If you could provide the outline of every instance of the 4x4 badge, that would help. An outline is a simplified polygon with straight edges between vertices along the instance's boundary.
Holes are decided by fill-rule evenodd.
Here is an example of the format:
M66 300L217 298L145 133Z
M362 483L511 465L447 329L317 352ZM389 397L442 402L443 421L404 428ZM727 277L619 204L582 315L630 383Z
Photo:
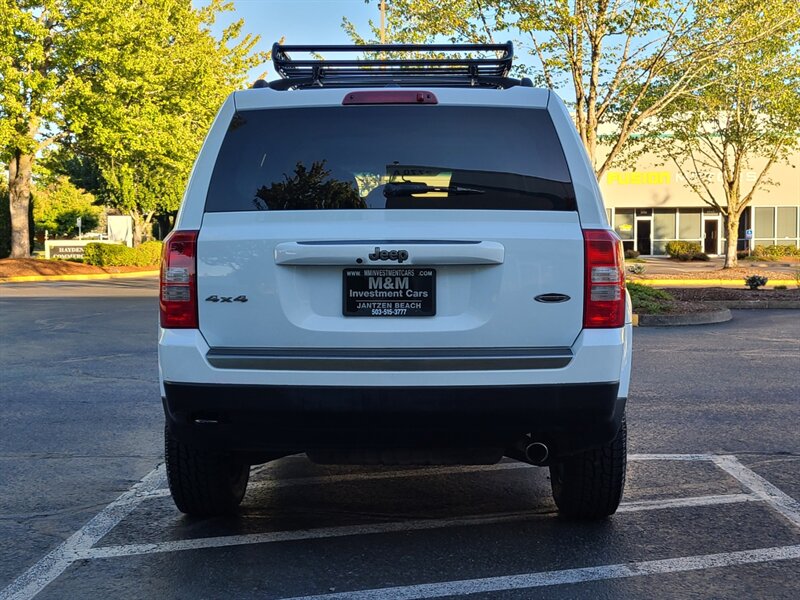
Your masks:
M247 302L248 298L244 295L240 295L235 297L229 297L223 296L211 295L205 299L205 301L217 303L220 302L224 303L241 302Z

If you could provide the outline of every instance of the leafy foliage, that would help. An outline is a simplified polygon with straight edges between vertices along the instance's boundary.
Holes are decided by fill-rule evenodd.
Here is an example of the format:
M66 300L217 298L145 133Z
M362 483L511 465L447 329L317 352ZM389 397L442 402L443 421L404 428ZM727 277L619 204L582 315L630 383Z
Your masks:
M690 261L698 257L703 254L700 244L696 242L691 242L679 240L667 242L665 247L666 253L672 258L684 261ZM705 260L708 260L707 255Z
M40 152L56 139L63 139L66 149L80 160L64 163L68 175L79 165L95 173L86 189L108 203L133 216L139 238L155 211L176 211L190 168L213 116L226 94L243 84L246 71L267 57L252 50L259 38L241 35L242 20L232 23L217 40L209 31L219 12L232 9L232 3L212 0L203 8L193 8L189 0L166 1L140 0L133 2L82 0L0 0L0 105L0 161L8 163L12 217L20 222L29 203L33 167ZM16 251L22 257L29 249L18 241L25 223L14 224Z
M800 248L793 245L767 245L769 246L757 245L753 251L753 256L761 260L773 260L788 257L800 257Z
M629 273L633 274L638 275L644 274L646 270L646 266L643 264L631 264L633 265L628 265L626 269Z
M36 187L33 206L35 229L40 232L45 230L49 232L50 237L69 237L77 234L78 230L76 221L79 216L82 221L82 232L89 232L98 226L102 210L94 204L94 197L76 187L62 176L45 185Z
M674 302L673 296L666 291L649 287L644 285L628 282L626 286L631 297L633 312L640 314L661 314L669 311Z
M366 204L353 183L332 179L330 170L325 169L325 160L313 162L310 169L298 161L292 178L284 174L284 181L274 183L269 187L263 186L255 193L254 204L258 210L281 210L344 209L365 208Z
M795 0L764 0L740 15L725 3L717 3L717 20L726 25L733 39L739 42L711 62L697 89L681 97L649 124L648 130L641 140L644 147L656 150L677 167L687 185L702 200L725 216L727 244L725 267L734 267L737 261L736 244L740 217L755 196L774 183L769 177L770 168L778 162L788 160L790 153L800 142L800 16ZM754 32L762 31L766 22L780 23L775 35L754 37ZM753 180L746 179L749 170L755 174ZM700 40L705 39L705 31L699 30ZM682 77L677 69L671 77Z
M755 290L767 284L769 278L759 275L751 275L745 278L745 283L751 290Z
M82 69L87 72L102 73L102 77L87 77L73 83L65 96L70 107L68 125L74 134L69 146L85 164L90 162L100 178L94 191L107 203L133 216L138 239L155 212L171 212L177 210L192 164L215 113L226 96L244 83L244 73L266 58L264 54L251 52L258 38L247 35L237 42L243 23L241 19L227 28L219 41L211 35L209 28L220 11L232 9L232 5L214 0L205 8L195 10L189 2L162 3L156 0L144 0L122 10L113 3L91 3L74 16L75 35L71 45L82 58ZM98 45L97 40L105 37L105 43ZM108 23L113 24L109 40Z
M747 0L720 3L716 0L645 0L588 2L568 0L393 0L388 7L387 40L391 42L424 42L448 40L478 43L502 41L513 35L541 69L533 76L538 84L574 94L575 123L599 177L617 160L637 130L681 97L701 89L715 58L726 56L752 40L781 35L786 9L796 9L796 0L768 0L772 4L782 3L783 10L775 14ZM361 35L346 18L342 26L356 43L375 43L379 28L370 20L370 35ZM759 23L744 37L737 35L744 27L731 29L730 22L749 24L756 18ZM614 133L601 135L601 130Z
M162 247L162 243L157 241L146 242L135 248L131 248L122 244L91 243L86 246L84 253L84 262L88 264L102 267L111 266L150 266L159 264Z

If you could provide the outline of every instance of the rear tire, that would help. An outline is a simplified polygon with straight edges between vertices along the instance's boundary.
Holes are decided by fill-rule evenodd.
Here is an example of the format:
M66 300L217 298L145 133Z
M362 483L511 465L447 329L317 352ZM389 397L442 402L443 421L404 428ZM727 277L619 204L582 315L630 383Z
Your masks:
M625 483L627 456L627 432L624 414L621 426L615 438L600 448L585 451L566 458L550 466L551 484L554 500L561 514L566 517L578 519L602 519L615 513L622 497Z
M181 442L165 426L165 458L168 482L172 497L177 507L181 512L194 516L215 516L234 512L244 496L249 478L249 465L236 461L233 454L207 451Z

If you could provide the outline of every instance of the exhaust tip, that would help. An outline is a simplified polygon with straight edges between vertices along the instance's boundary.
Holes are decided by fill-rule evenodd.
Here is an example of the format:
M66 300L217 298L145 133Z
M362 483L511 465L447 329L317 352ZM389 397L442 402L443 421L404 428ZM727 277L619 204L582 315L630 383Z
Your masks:
M526 459L532 464L539 465L545 462L549 456L549 450L547 446L540 442L534 442L526 445L524 452Z

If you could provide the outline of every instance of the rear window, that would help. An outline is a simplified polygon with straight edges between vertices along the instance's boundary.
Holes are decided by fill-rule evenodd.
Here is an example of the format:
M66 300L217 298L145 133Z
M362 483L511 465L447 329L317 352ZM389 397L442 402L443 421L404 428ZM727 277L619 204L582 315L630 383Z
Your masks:
M206 202L206 212L343 209L434 209L575 210L574 193L566 162L551 119L545 110L533 109L402 105L272 109L238 112L232 119L213 172Z

